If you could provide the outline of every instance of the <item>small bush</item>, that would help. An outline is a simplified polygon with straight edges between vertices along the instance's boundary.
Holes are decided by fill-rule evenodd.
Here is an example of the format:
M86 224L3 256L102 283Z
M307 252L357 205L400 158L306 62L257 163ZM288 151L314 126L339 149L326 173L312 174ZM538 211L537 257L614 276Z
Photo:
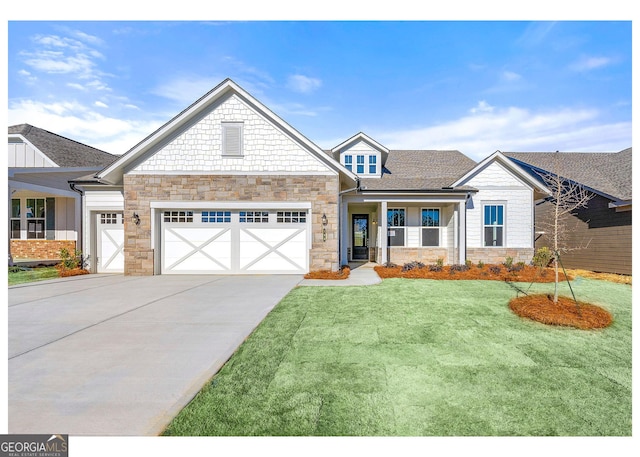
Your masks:
M497 275L501 273L502 271L502 269L500 265L493 265L489 267L490 272Z
M81 269L84 268L84 264L85 262L82 256L82 252L76 249L72 255L69 250L63 247L60 251L60 257L61 261L59 265L58 265L60 269L65 270Z
M424 268L425 266L426 265L421 262L417 261L413 261L403 265L402 271L411 271L411 270Z
M430 272L439 272L443 270L443 266L441 265L436 264L432 264L428 267Z
M386 268L396 268L397 266L397 265L391 262L386 262L383 266Z
M553 259L553 254L548 247L540 247L536 252L532 260L533 265L541 269L543 269L547 267Z
M467 267L467 269L469 269L473 266L473 262L471 260L467 259L465 262L465 264Z
M467 271L470 269L468 265L464 264L454 264L449 267L451 273L452 272L462 272Z
M480 261L478 261L477 265L478 269L483 269L485 265L484 262Z
M503 264L507 269L508 270L512 267L513 263L513 257L507 256L504 261Z

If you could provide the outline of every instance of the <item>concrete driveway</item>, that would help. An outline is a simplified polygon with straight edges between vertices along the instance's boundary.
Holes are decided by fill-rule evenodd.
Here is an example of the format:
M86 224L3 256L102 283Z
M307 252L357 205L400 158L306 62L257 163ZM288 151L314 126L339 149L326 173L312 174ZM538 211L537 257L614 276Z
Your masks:
M35 433L103 436L108 435L157 435L219 369L275 305L303 279L299 275L257 276L164 276L136 277L116 275L87 275L12 287L8 291L8 427L11 434Z

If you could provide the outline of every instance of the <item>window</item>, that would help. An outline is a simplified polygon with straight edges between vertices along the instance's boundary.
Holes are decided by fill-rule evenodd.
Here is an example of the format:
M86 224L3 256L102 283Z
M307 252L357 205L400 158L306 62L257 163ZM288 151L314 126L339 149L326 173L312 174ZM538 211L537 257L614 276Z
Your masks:
M164 222L190 223L193 222L193 211L165 211L163 217L164 215Z
M405 246L405 209L390 208L387 212L388 238L388 246Z
M20 199L12 199L11 202L11 237L13 239L21 239L20 203Z
M421 224L422 226L422 247L433 246L440 246L440 210L436 208L427 208L422 210Z
M376 174L377 172L377 157L374 155L370 155L369 158L369 174Z
M344 160L345 168L346 168L350 171L352 171L352 155L346 155L344 156Z
M201 218L202 222L207 223L231 223L231 211L203 211L201 215L202 219Z
M306 212L300 211L277 211L277 223L306 223Z
M484 205L484 222L483 226L484 236L484 246L504 246L504 205Z
M222 155L226 156L243 157L243 123L222 123Z
M103 224L117 224L118 222L118 214L116 213L101 213L100 218L100 223Z
M41 198L33 199L26 199L27 238L28 239L45 239L45 222L46 218L45 203L45 199Z
M268 211L241 211L239 215L240 216L239 221L242 223L269 223L269 215Z
M357 172L358 174L362 174L364 173L364 169L365 157L364 155L358 155L357 158Z

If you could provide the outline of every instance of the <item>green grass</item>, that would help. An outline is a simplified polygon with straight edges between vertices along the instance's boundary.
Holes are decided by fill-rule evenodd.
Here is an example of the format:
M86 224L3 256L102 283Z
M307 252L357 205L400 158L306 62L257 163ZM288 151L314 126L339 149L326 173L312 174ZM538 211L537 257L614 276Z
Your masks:
M614 323L607 329L588 331L547 326L517 317L506 306L515 293L507 284L495 281L441 281L390 279L371 287L297 287L273 310L224 367L166 429L165 435L378 436L631 436L631 286L584 279L572 283L579 299L603 306L614 315ZM535 284L531 290L550 291L553 285Z
M46 279L59 278L59 271L54 267L39 267L31 269L15 272L9 271L8 276L8 284L9 286L42 280Z

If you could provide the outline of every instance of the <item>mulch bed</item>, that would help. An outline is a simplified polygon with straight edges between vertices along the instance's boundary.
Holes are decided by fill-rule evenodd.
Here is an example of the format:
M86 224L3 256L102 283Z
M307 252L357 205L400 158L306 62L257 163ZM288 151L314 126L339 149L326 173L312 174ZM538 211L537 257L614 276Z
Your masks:
M553 297L549 295L540 294L519 297L511 300L509 306L512 311L519 316L531 319L545 324L563 326L569 326L581 329L595 329L607 327L612 323L613 319L610 313L604 309L598 306L578 301L578 306L573 299L565 297L559 297L557 303L553 303Z
M381 278L399 278L422 279L451 280L494 280L518 282L530 282L546 283L555 281L554 269L548 268L541 270L537 267L531 266L524 266L519 269L509 269L503 265L483 265L483 267L471 266L467 271L460 271L452 270L450 266L443 266L441 271L433 271L427 266L404 271L402 266L394 266L390 267L382 266L376 266L374 269ZM561 271L559 275L559 280L563 281L567 279Z
M345 265L338 271L323 270L315 271L307 273L304 277L306 279L312 279L335 280L340 280L347 279L350 274L350 267Z
M57 266L56 267L58 270L60 278L61 277L68 277L72 276L88 274L90 273L88 270L84 269L71 269L61 268Z

